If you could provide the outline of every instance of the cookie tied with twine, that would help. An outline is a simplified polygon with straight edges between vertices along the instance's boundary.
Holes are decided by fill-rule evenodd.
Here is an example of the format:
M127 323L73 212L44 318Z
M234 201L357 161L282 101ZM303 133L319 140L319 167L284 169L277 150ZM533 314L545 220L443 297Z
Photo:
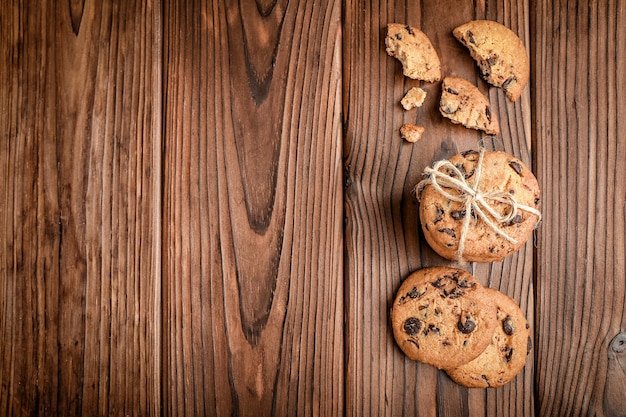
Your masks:
M424 171L426 178L419 183L415 189L420 205L419 209L420 219L425 238L434 251L446 259L475 262L489 262L500 261L517 250L526 242L541 219L539 186L536 178L523 162L513 156L501 151L481 151L470 150L453 156L447 160L439 161Z

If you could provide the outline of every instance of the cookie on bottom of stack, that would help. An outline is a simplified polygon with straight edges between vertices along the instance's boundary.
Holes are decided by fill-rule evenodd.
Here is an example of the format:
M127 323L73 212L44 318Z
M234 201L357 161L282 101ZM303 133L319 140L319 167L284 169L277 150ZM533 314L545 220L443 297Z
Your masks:
M491 344L477 357L464 365L451 369L446 369L447 374L456 382L467 387L492 388L501 386L511 381L525 366L527 356L532 346L529 326L523 313L515 301L502 292L489 288L485 289L496 306L497 312L498 325L493 335Z
M491 342L497 324L496 309L481 284L470 274L464 270L447 267L431 267L418 270L410 275L402 284L398 291L391 310L391 320L395 341L408 358L432 365L440 369L457 367L470 361L480 355Z

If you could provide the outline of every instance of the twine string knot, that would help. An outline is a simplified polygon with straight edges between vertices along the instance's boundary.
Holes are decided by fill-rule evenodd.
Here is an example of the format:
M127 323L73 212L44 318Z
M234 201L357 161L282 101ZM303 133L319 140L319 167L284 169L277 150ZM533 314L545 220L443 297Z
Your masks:
M416 188L420 192L428 183L440 194L450 200L460 203L464 208L463 222L457 252L457 258L461 260L472 216L477 216L491 229L512 244L518 244L517 240L505 232L501 227L515 220L520 210L536 215L541 221L541 212L533 207L519 203L512 193L498 190L486 191L479 190L480 179L482 172L483 161L485 149L481 148L475 170L473 184L468 183L463 172L448 160L442 160L435 163L432 168L428 167L424 171L428 177L420 182ZM498 211L493 207L493 203L503 203L509 210L504 210L504 214ZM447 191L455 189L455 193Z

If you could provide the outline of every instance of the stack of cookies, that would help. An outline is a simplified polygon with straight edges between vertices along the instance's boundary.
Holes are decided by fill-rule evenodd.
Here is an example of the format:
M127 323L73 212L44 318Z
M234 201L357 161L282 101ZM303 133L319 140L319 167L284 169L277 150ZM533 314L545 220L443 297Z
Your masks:
M484 287L469 273L461 269L446 267L431 267L416 271L405 280L398 291L391 310L391 318L394 337L398 345L408 358L426 363L446 371L454 381L468 387L497 387L506 384L522 370L531 347L530 328L522 312L515 302L506 295L496 290Z

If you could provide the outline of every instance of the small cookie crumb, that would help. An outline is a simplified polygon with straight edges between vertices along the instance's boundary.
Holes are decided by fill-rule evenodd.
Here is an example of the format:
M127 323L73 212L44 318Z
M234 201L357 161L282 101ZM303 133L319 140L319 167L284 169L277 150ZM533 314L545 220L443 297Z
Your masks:
M418 87L412 87L406 94L401 101L401 104L406 111L410 110L417 107L421 107L424 101L426 96L426 92L422 89Z
M402 138L408 142L414 143L420 140L425 130L424 127L411 124L404 124L400 129L400 134Z

